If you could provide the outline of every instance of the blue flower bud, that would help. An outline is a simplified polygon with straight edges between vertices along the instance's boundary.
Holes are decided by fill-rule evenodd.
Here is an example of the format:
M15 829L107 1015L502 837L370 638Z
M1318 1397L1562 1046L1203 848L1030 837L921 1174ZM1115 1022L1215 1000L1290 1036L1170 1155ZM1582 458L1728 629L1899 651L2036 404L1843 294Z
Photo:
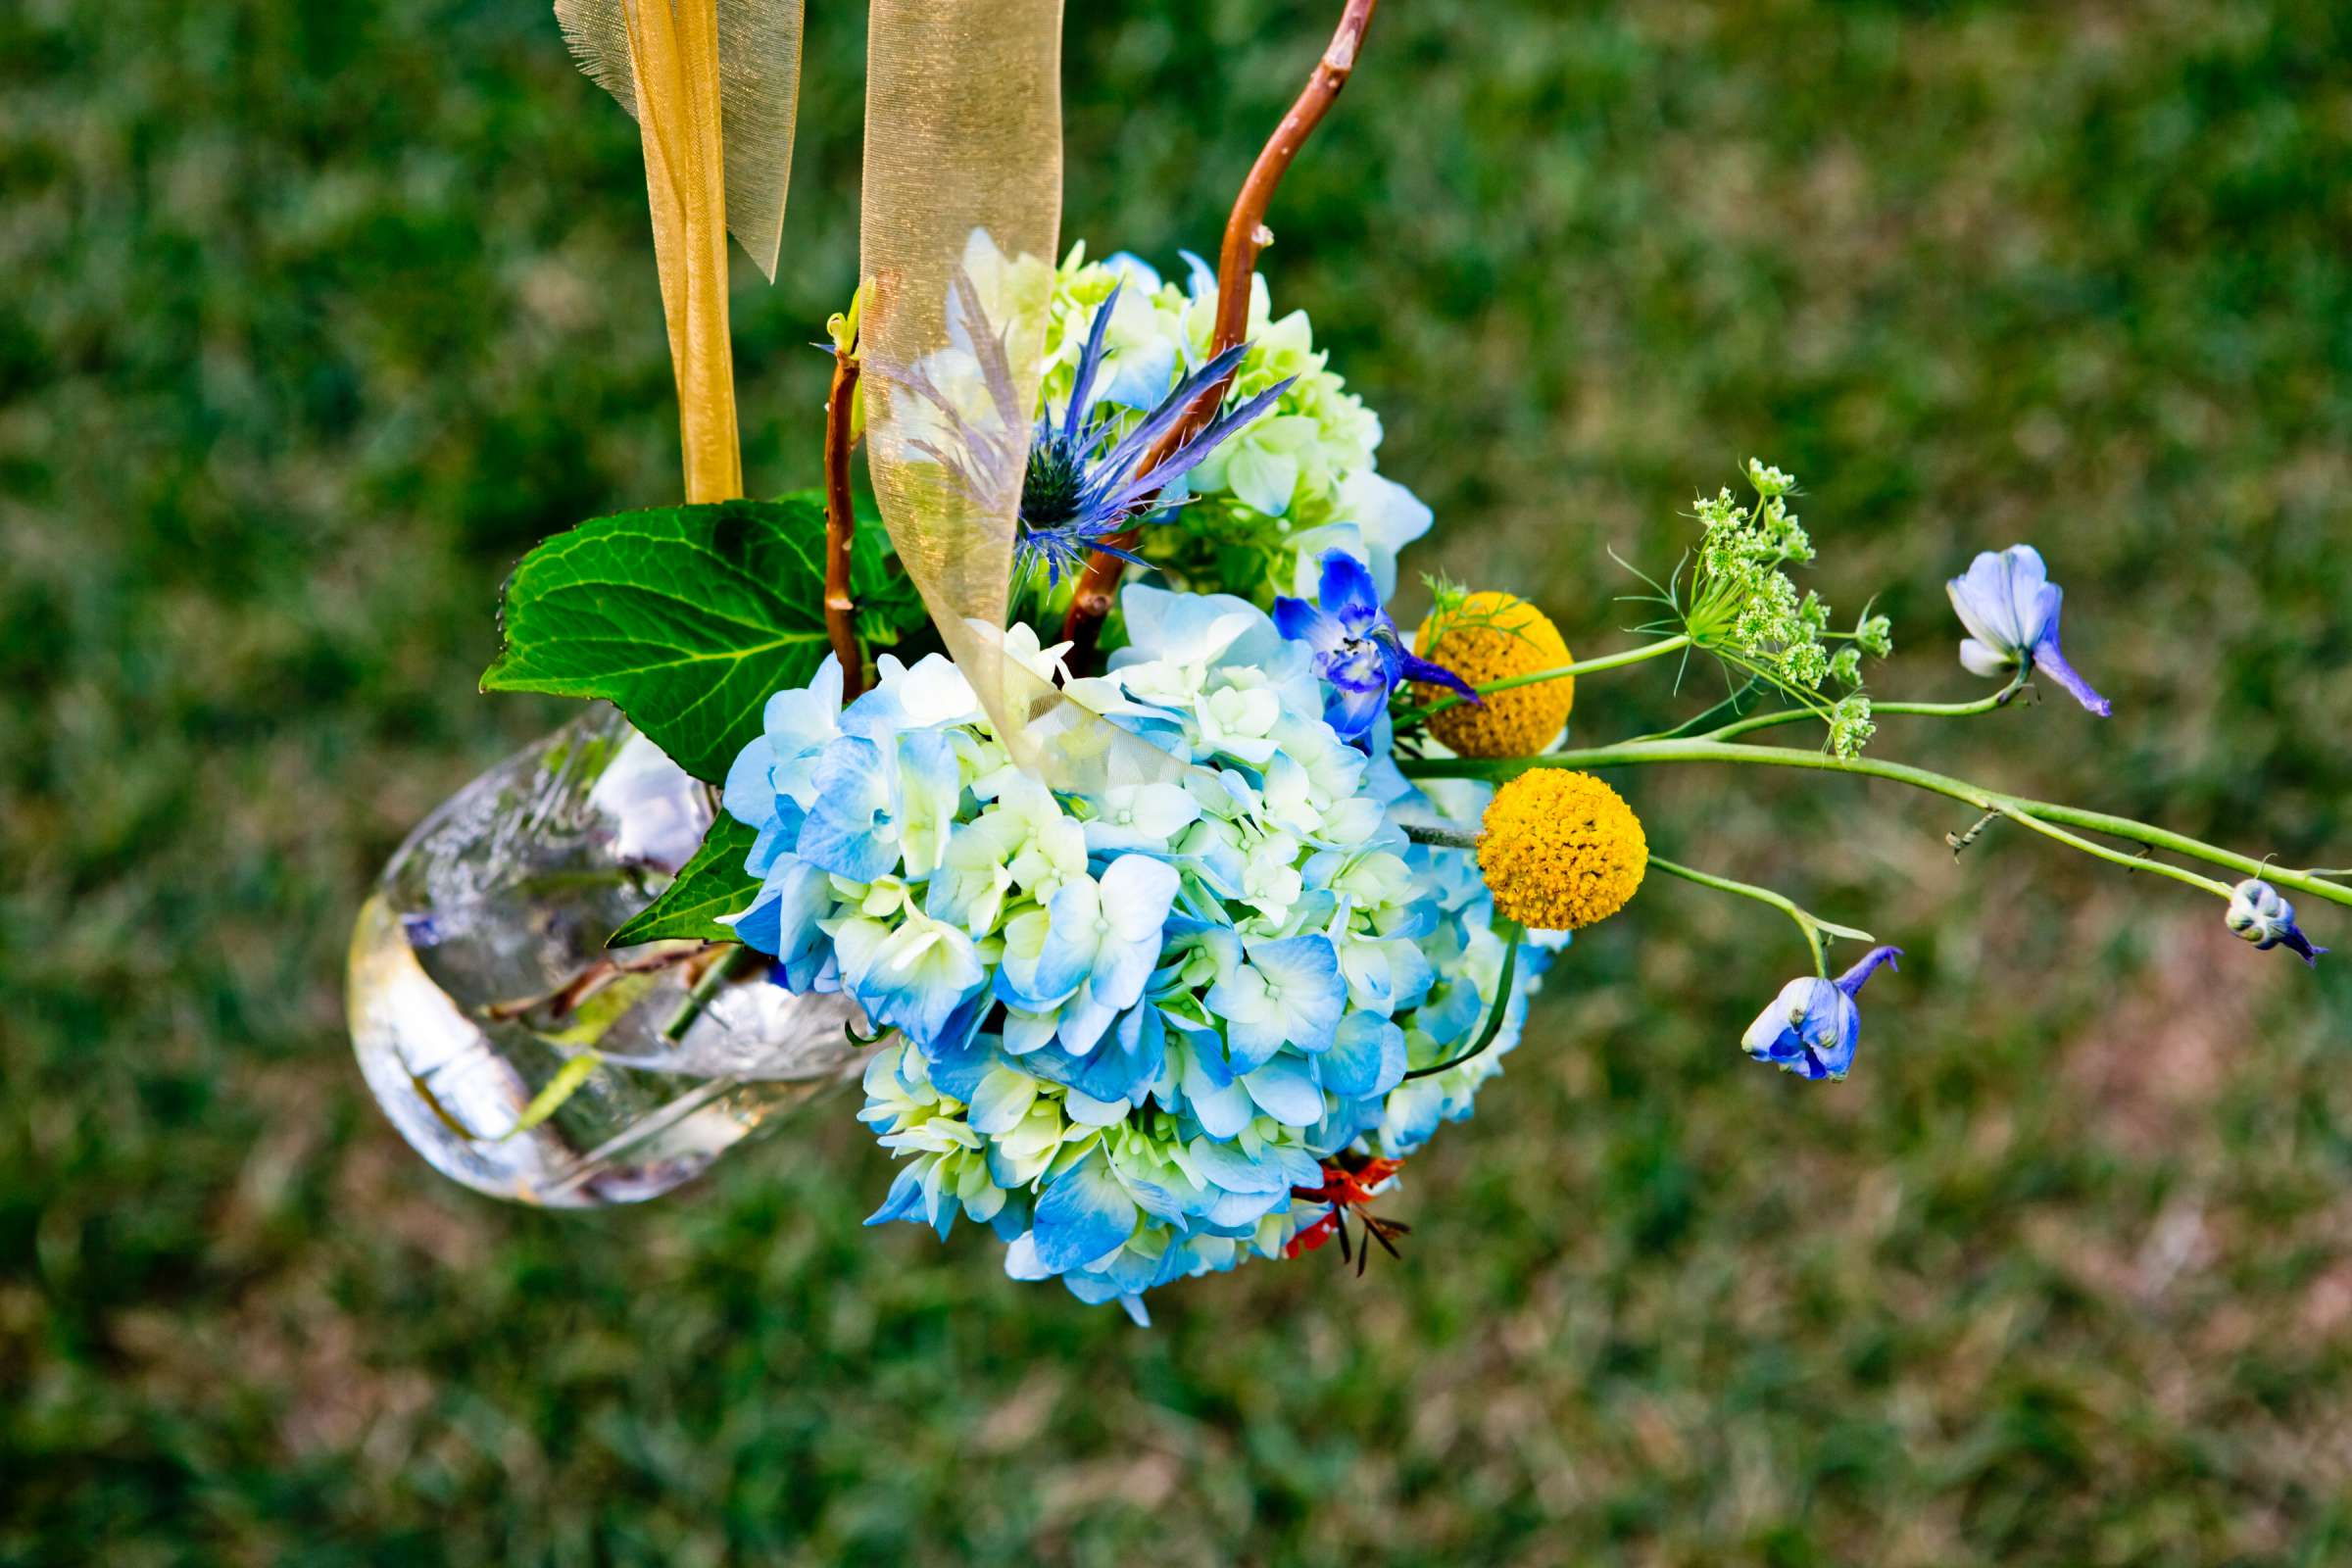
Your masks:
M1742 1035L1741 1047L1751 1055L1811 1080L1842 1079L1849 1070L1857 1048L1860 1022L1856 999L1862 986L1879 965L1899 958L1901 950L1884 945L1874 949L1836 981L1810 976L1790 981Z
M2315 967L2317 956L2329 950L2314 947L2297 927L2293 906L2274 886L2258 878L2249 878L2233 887L2224 920L2232 934L2262 950L2283 945Z

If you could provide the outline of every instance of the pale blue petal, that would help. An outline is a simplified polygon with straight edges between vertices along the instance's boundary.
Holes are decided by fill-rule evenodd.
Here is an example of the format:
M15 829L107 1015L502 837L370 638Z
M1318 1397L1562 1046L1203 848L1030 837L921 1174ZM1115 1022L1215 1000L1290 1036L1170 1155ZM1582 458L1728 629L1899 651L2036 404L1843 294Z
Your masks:
M776 801L776 813L759 832L747 856L744 868L747 874L764 879L772 872L783 856L796 852L801 830L806 820L806 812L792 801L779 797Z
M1319 1162L1304 1150L1287 1146L1271 1148L1267 1152L1283 1173L1285 1182L1293 1188L1303 1187L1311 1189L1322 1184L1322 1174Z
M1064 1110L1070 1121L1078 1126L1099 1127L1115 1126L1125 1121L1132 1107L1123 1100L1100 1100L1074 1088L1065 1090Z
M1003 1048L1008 1054L1025 1055L1042 1048L1054 1039L1058 1021L1053 1012L1028 1012L1008 1006L1003 1030Z
M1238 1081L1220 1087L1212 1083L1201 1069L1200 1054L1195 1053L1191 1054L1181 1081L1189 1108L1205 1132L1215 1139L1230 1139L1239 1135L1255 1116L1253 1102Z
M1298 482L1299 468L1297 459L1285 453L1270 452L1252 444L1231 449L1223 466L1226 480L1233 493L1247 506L1276 518L1286 514Z
M1081 986L1076 994L1062 1005L1056 1039L1061 1049L1074 1057L1085 1057L1092 1054L1121 1007L1105 1000L1097 986L1090 983Z
M1280 1056L1240 1079L1252 1101L1265 1112L1289 1127L1308 1127L1323 1119L1325 1107L1323 1097L1306 1065L1294 1056Z
M900 852L890 821L891 772L878 746L860 737L844 737L828 745L815 772L816 798L796 852L804 858L854 881L868 882L897 865Z
M1118 1183L1098 1151L1052 1181L1038 1200L1032 1232L1037 1260L1051 1274L1087 1266L1122 1245L1136 1228L1138 1207Z
M917 1164L907 1164L899 1170L882 1205L862 1223L867 1226L874 1226L900 1219L921 1221L924 1196L920 1169Z
M1155 959L1158 935L1173 904L1180 880L1175 869L1160 859L1130 853L1112 860L1100 879L1102 916L1115 937L1129 944L1149 943Z
M1038 1081L1027 1073L1001 1066L990 1069L981 1080L969 1104L968 1120L974 1129L991 1137L1008 1133L1018 1125L1034 1102L1038 1091Z
M1326 1050L1346 1004L1346 983L1339 970L1336 949L1327 937L1312 933L1290 938L1248 943L1250 963L1263 974L1277 994L1287 1021L1286 1039L1310 1053Z
M1350 1013L1337 1029L1332 1049L1318 1059L1323 1087L1344 1098L1361 1098L1385 1095L1400 1081L1406 1066L1405 1046L1402 1031L1387 1019L1368 1010Z
M1287 1192L1262 1194L1223 1193L1214 1200L1203 1215L1204 1221L1211 1227L1236 1236L1248 1234L1264 1215L1288 1204L1292 1200Z
M1022 989L1033 999L1056 1003L1071 996L1094 969L1102 937L1100 921L1101 904L1097 888L1081 879L1060 887L1049 906L1049 927L1033 972Z
M1033 1282L1053 1278L1054 1271L1044 1266L1039 1257L1033 1232L1017 1236L1007 1244L1004 1260L1006 1274L1014 1280Z
M1273 1057L1288 1041L1289 1033L1284 1015L1278 1010L1264 1017L1246 1021L1228 1017L1226 1039L1233 1069L1238 1072L1249 1072ZM1213 986L1206 999L1207 1004L1213 1012L1219 1007L1218 990Z
M723 805L728 813L744 825L760 828L775 816L777 796L769 777L776 757L767 736L761 735L747 743L730 765L723 789Z
M1276 1159L1252 1159L1234 1143L1202 1138L1191 1141L1187 1152L1206 1179L1227 1192L1254 1194L1287 1193L1293 1184Z

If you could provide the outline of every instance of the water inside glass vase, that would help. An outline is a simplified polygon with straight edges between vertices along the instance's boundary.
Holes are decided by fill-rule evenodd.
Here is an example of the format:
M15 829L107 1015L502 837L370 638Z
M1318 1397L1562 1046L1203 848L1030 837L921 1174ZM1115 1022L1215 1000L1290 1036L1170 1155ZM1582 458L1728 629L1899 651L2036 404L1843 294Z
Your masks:
M646 1200L692 1179L728 1149L853 1076L865 1052L849 1031L863 1021L840 995L794 995L767 981L765 965L740 948L670 942L609 951L604 940L657 896L695 850L713 813L710 794L612 709L602 705L478 777L436 809L394 855L354 927L346 999L355 1052L371 1092L408 1142L442 1173L489 1195L546 1206L585 1207Z

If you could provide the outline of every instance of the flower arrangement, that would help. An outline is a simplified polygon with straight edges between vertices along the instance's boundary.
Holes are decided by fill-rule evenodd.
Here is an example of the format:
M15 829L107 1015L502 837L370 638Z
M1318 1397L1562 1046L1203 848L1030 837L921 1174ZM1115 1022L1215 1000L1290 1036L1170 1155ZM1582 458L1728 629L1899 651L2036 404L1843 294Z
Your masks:
M2113 710L2059 648L2061 592L2031 546L1981 554L1948 583L1965 671L2003 684L1972 702L1882 701L1865 675L1893 646L1888 618L1866 610L1847 626L1796 575L1816 559L1791 474L1751 460L1740 487L1697 497L1686 561L1646 582L1653 614L1629 647L1578 660L1549 611L1597 613L1433 580L1433 608L1409 635L1391 613L1399 552L1430 531L1432 513L1377 466L1381 422L1326 362L1302 311L1277 316L1256 263L1274 184L1351 69L1371 4L1349 0L1338 37L1238 200L1217 268L1188 256L1182 285L1131 255L1049 263L1017 207L980 223L940 170L869 166L866 282L834 323L824 492L762 502L698 491L693 354L679 353L693 504L589 521L533 551L507 586L504 650L485 685L610 699L724 806L697 855L612 943L732 944L756 982L853 1001L867 1026L861 1119L901 1163L872 1222L983 1223L1004 1242L1007 1271L1133 1311L1155 1285L1338 1244L1358 1262L1404 1230L1369 1208L1443 1122L1463 1119L1523 1035L1531 998L1574 932L1618 915L1655 873L1761 904L1794 923L1810 960L1738 1038L1747 1054L1806 1080L1839 1080L1857 1065L1863 985L1901 952L1764 889L1663 858L1606 773L1663 764L1797 768L1910 785L1977 812L1956 853L1998 824L2218 898L2233 934L2317 961L2286 893L2352 906L2352 887L2122 817L2018 796L1879 757L1882 720L1991 714L2044 680L2101 718ZM1570 745L1577 683L1666 658L1720 665L1727 695L1664 733ZM938 54L889 97L916 144L992 191L1007 180L1001 153L927 141L944 93L1010 90L956 76ZM877 70L930 36L897 5L876 5ZM876 505L859 511L850 458L864 440ZM1799 725L1817 744L1775 748L1748 737ZM1841 940L1865 951L1834 978L1828 953Z

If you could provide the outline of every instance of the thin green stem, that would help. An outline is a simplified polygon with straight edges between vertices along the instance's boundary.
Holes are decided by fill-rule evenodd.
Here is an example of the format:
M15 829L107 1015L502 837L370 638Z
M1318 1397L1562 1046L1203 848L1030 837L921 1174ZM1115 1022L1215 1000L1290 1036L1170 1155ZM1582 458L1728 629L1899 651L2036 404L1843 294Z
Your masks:
M1513 997L1517 954L1524 932L1514 926L1510 933L1493 1003L1481 1033L1470 1047L1453 1057L1404 1073L1404 1080L1413 1080L1449 1071L1480 1055L1489 1049L1498 1034Z
M2128 855L2085 839L2027 812L2012 808L1999 810L1999 814L2044 836L2132 870L2148 869L2228 900L2230 894L2230 886L2215 879L2149 858L2145 852L2137 856Z
M1840 935L1867 942L1875 940L1867 933L1822 921L1786 897L1770 889L1688 867L1651 854L1647 862L1649 867L1707 888L1754 900L1782 911L1796 924L1807 944L1817 975L1828 978L1824 934Z
M1677 739L1706 733L1715 728L1718 720L1738 717L1750 698L1758 696L1765 684L1761 677L1750 675L1745 681L1708 709L1666 731L1654 732L1638 738L1642 740ZM1791 710L1790 717L1796 716L1802 710Z
M1619 668L1679 651L1691 643L1689 635L1677 635L1619 653L1490 681L1474 688L1482 697L1550 680ZM1394 715L1395 724L1400 729L1426 720L1431 716L1466 701L1458 695L1446 695L1423 708L1402 710Z
M748 947L732 945L732 950L714 960L692 988L675 1012L661 1030L662 1038L672 1043L679 1041L724 986L755 968L765 956Z
M1964 803L1981 811L1993 812L2066 844L2138 869L2147 869L2224 897L2227 885L2164 863L2122 855L2054 828L2068 828L2117 838L2224 867L2341 906L2352 906L2352 887L2274 865L2179 833L2108 813L2011 795L1930 770L1869 757L1842 759L1821 752L1734 744L1704 739L1628 742L1609 747L1578 749L1517 760L1401 759L1398 765L1408 777L1476 777L1499 782L1537 765L1592 768L1670 763L1715 763L1787 767L1888 780Z
M1984 698L1965 703L1940 703L1872 702L1871 717L1900 715L1943 717L1971 716L1996 710L2011 702L2027 683L2023 673L1999 691ZM1721 741L1764 729L1820 717L1819 713L1809 709L1789 709L1756 715L1707 731L1703 738Z

